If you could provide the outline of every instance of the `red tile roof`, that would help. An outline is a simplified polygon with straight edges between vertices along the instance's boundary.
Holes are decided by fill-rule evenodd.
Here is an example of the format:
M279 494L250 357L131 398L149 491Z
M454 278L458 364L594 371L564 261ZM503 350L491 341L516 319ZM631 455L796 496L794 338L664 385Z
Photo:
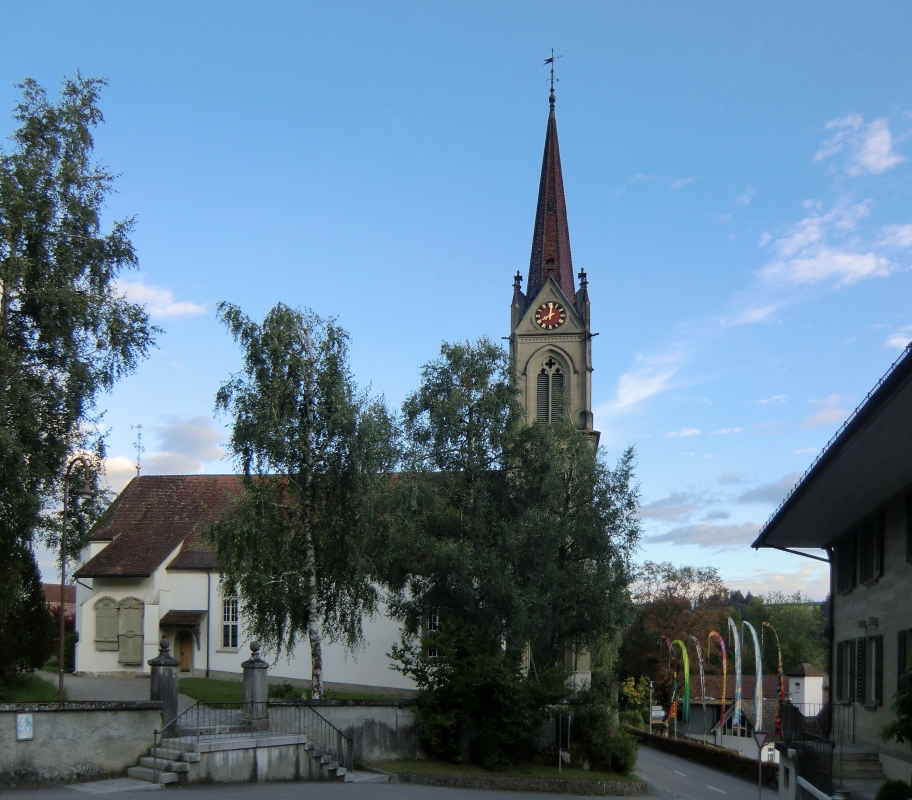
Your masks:
M144 577L152 574L177 547L184 544L180 552L172 561L168 568L212 569L216 567L215 554L202 537L207 528L229 505L241 488L241 477L234 475L174 475L170 476L145 476L134 478L121 493L95 526L90 535L90 541L111 541L108 545L75 573L78 578L111 577Z
M706 674L705 678L707 699L721 700L722 676ZM762 693L765 699L774 700L778 697L778 680L776 675L763 675ZM743 674L742 679L742 698L753 700L756 683L756 676L752 674ZM726 691L725 696L727 705L733 701L735 692L735 676L733 672L728 672L726 676ZM699 674L691 673L691 698L698 698L701 692Z
M548 120L533 238L529 273L525 295L528 303L533 301L548 278L549 270L570 303L575 303L576 294L559 149L556 120L552 95L551 109Z
M52 607L60 604L60 584L46 583L42 583L42 587L46 601ZM75 606L76 600L76 591L75 586L66 585L64 588L64 602L66 606Z

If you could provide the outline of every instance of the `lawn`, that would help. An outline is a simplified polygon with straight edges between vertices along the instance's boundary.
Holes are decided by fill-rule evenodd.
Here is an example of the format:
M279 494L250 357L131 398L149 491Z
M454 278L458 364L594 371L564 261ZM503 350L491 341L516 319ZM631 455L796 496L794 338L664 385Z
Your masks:
M0 702L53 702L58 700L58 685L39 673L30 674L18 675L6 681L0 683Z
M393 773L411 773L427 775L454 776L488 776L568 779L579 780L618 781L639 781L635 775L624 775L608 771L601 772L566 766L559 772L556 763L553 767L535 763L527 763L496 771L486 770L476 765L468 764L454 764L447 761L404 759L371 762L371 766Z
M188 677L179 679L179 692L206 704L223 703L240 703L243 699L243 684L239 681ZM391 700L389 696L361 693L337 691L326 691L326 699L337 700L364 701L378 701ZM308 700L310 696L310 689L301 687L297 696Z

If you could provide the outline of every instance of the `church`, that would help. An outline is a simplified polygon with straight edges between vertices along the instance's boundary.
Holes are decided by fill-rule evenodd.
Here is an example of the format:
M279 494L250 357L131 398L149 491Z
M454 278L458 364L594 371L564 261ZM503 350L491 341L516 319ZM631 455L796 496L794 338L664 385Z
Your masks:
M238 597L223 595L215 554L203 533L228 507L241 488L241 477L232 475L137 476L127 485L93 529L76 571L76 672L83 674L149 674L148 660L158 655L158 641L166 635L183 673L210 677L238 677L249 654ZM594 430L591 393L592 341L586 272L574 276L552 86L526 290L522 291L522 275L517 271L512 294L509 348L529 424L552 424L567 416L598 445L599 433ZM364 623L365 647L352 655L339 644L323 643L325 688L401 692L413 689L412 681L392 669L387 653L399 639L399 624L382 614ZM306 681L310 678L309 644L303 640L290 658L271 659L270 677ZM575 685L589 681L588 654L568 655Z

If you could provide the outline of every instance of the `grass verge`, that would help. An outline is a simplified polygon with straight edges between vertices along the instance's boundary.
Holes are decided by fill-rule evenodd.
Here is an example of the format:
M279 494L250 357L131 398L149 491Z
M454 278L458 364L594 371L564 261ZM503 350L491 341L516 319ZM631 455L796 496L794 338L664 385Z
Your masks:
M58 688L56 684L39 673L30 673L16 676L6 681L0 682L0 702L53 702L58 700Z
M238 703L243 701L243 684L239 681L208 678L185 677L179 679L179 692L203 703ZM383 701L393 699L388 696L376 694L336 691L326 691L326 698L332 700L365 701ZM310 699L310 689L303 687L293 693L288 694L287 699L294 699L299 698ZM272 697L269 699L280 699Z
M624 775L609 771L599 771L585 770L579 767L565 767L559 772L556 765L552 767L533 763L521 764L501 770L491 771L472 764L458 764L434 760L401 759L397 760L373 761L370 765L391 773L412 773L426 775L455 776L492 776L604 781L627 781L636 782L640 779L633 775Z

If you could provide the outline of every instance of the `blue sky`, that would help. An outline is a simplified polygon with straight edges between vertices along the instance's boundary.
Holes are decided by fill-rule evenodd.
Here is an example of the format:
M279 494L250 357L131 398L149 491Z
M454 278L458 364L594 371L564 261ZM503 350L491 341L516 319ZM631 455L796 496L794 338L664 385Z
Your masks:
M11 111L19 93L12 84L29 75L53 91L74 70L110 80L101 102L107 121L96 137L98 157L121 177L108 207L109 220L135 214L140 270L124 277L124 287L166 329L153 356L102 400L109 434L109 479L118 488L131 475L133 424L144 425L144 472L228 471L219 460L225 427L212 415L215 390L239 364L238 351L214 317L215 302L227 298L259 317L279 300L337 317L353 336L352 361L357 378L398 406L442 340L507 336L513 273L527 270L547 105L545 57L554 46L560 59L557 109L574 263L589 272L594 340L596 425L612 458L628 443L638 447L645 531L642 558L718 567L729 584L746 590L826 592L825 566L783 554L751 551L747 546L785 493L912 337L909 279L912 260L912 6L907 3L384 3L0 3L0 108ZM41 556L46 576L53 575L52 558Z

